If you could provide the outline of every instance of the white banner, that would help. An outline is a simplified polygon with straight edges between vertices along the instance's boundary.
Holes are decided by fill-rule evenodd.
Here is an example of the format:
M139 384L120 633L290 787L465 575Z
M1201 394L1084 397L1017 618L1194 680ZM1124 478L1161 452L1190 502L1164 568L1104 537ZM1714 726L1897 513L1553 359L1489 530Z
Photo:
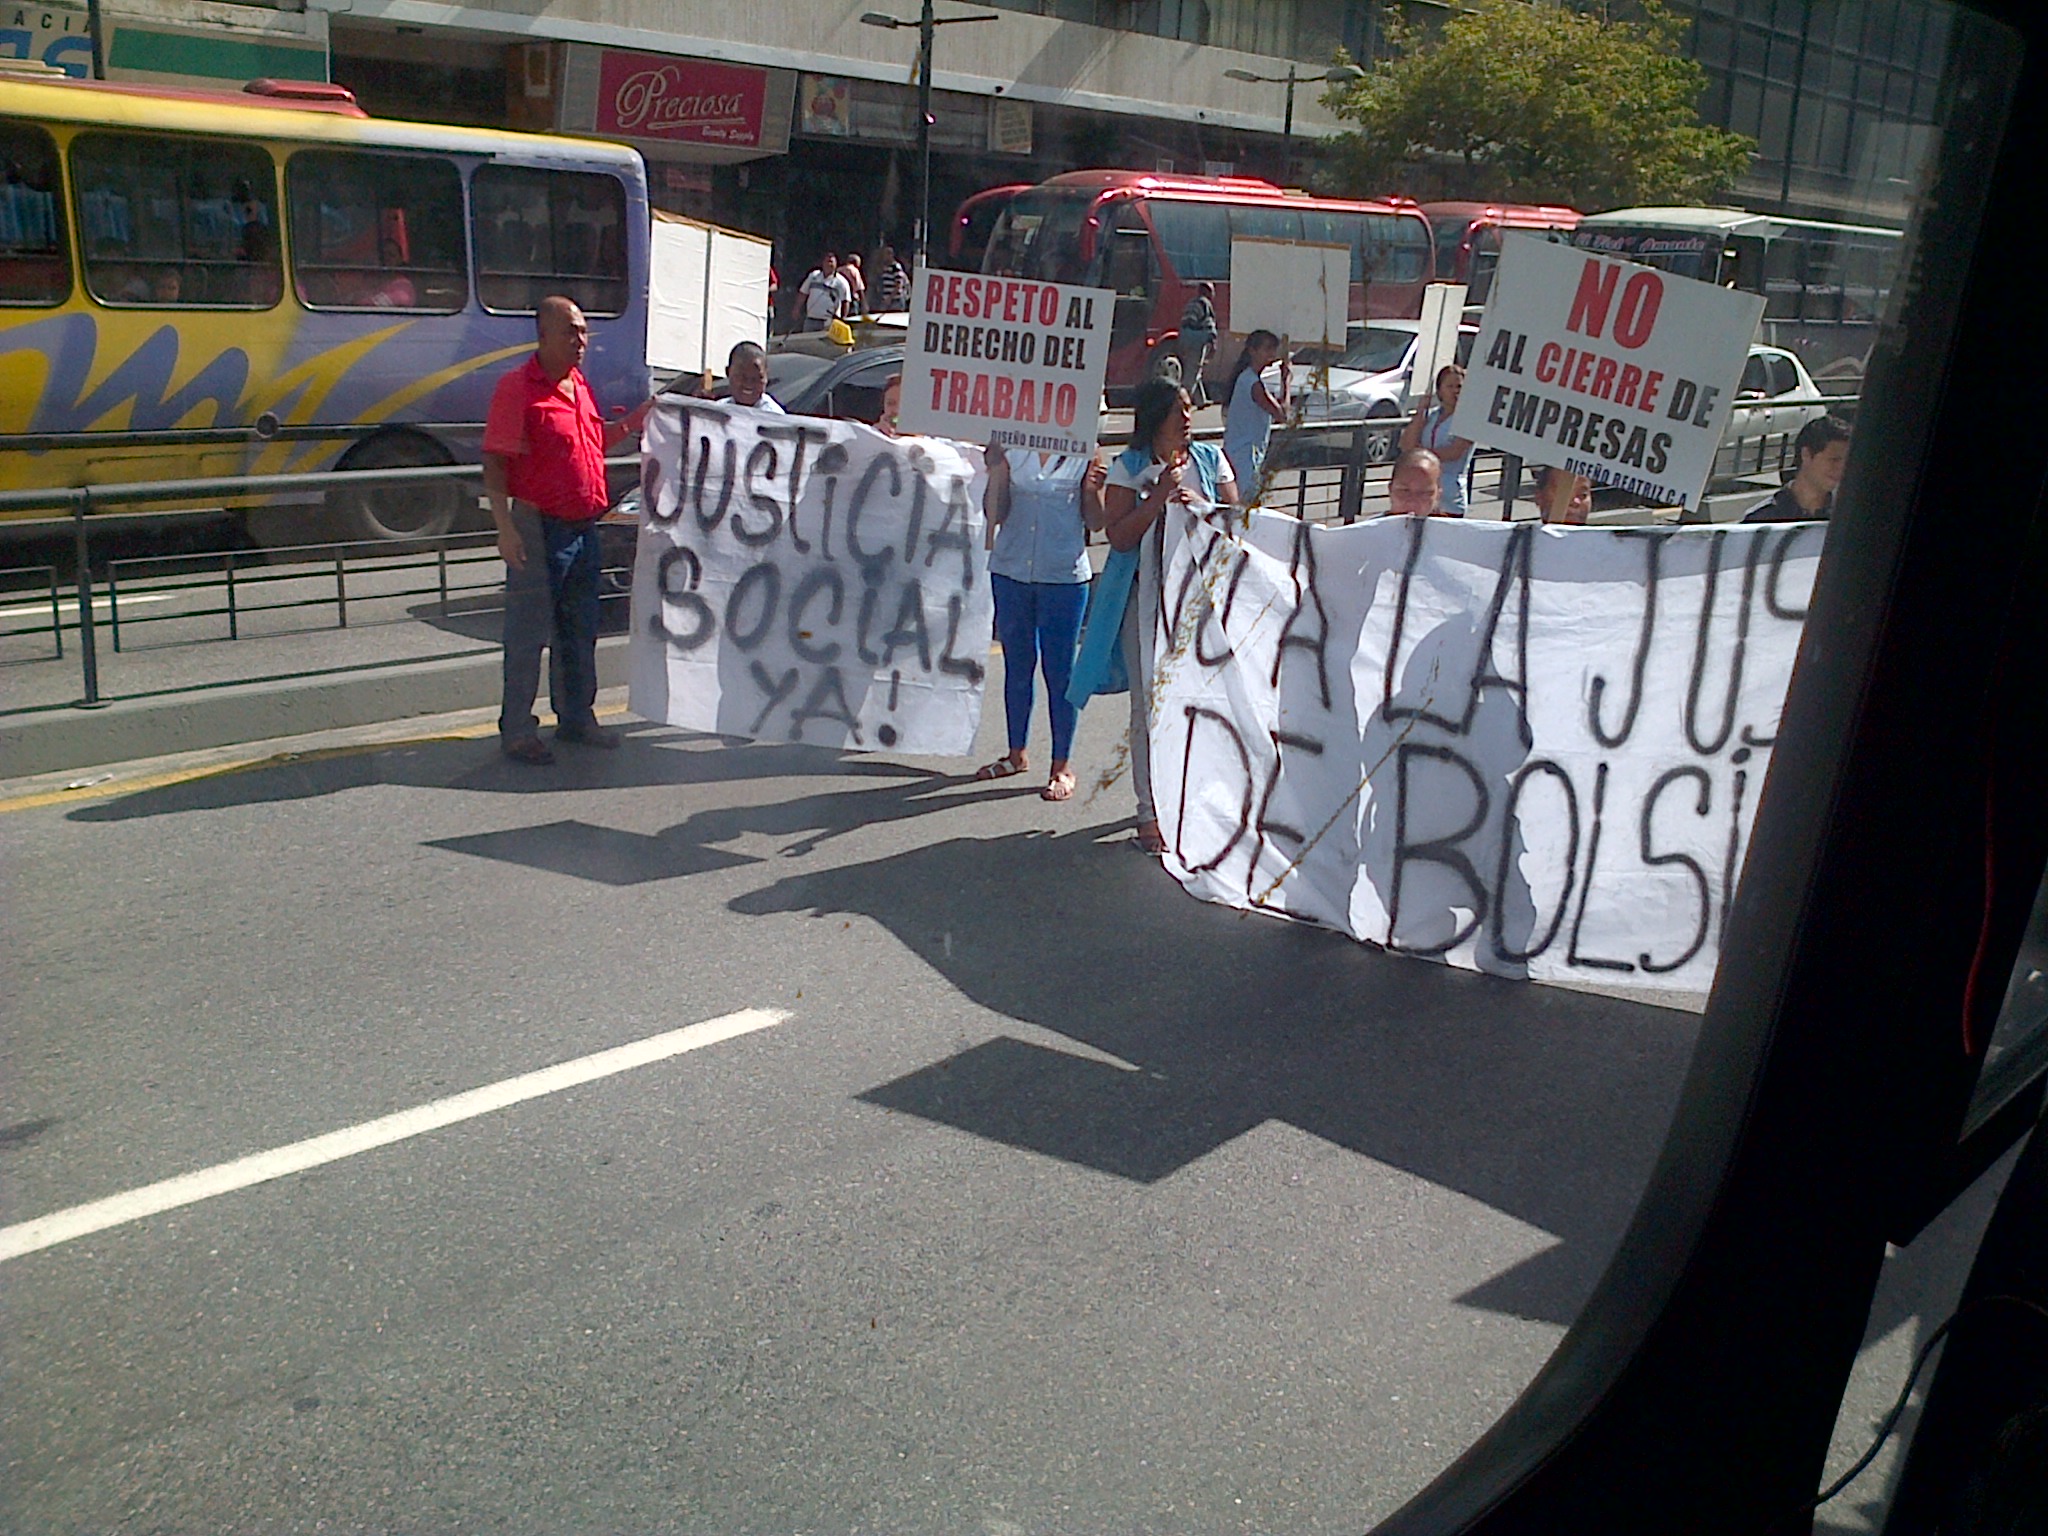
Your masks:
M856 422L777 415L729 405L665 400L650 416L643 439L642 520L632 593L630 704L644 718L719 734L854 749L956 756L970 751L979 717L993 615L983 536L983 466L979 452L943 439L890 438Z
M1196 896L1319 922L1390 949L1502 975L1702 992L1709 986L1825 533L1820 525L1602 530L1396 517L1331 529L1260 511L1228 530L1184 517L1172 540L1162 594L1151 750L1156 801L1172 870Z
M1111 290L919 268L914 278L899 416L904 428L970 442L1084 456L1095 450L1115 297Z
M1762 296L1691 280L1524 234L1505 235L1457 416L1459 433L1480 444L1635 492L1653 504L1698 506L1764 304Z

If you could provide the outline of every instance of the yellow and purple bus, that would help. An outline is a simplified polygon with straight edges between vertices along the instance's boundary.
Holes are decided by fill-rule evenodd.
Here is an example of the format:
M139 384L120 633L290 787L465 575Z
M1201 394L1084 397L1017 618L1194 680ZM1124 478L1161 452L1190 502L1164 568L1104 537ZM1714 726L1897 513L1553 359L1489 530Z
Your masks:
M600 401L622 410L646 397L645 334L649 221L644 164L631 148L593 141L368 118L340 86L260 81L237 95L0 75L0 489L24 489L232 475L476 462L489 395L498 376L532 346L534 306L550 292L574 297L592 321L585 370ZM323 499L351 537L387 538L447 532L475 503L452 483L336 494Z

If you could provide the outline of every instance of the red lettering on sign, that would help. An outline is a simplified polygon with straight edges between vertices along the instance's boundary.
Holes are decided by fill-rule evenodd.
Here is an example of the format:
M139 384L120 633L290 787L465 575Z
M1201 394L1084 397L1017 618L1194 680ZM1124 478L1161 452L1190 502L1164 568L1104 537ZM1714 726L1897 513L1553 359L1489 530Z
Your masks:
M931 407L935 412L942 409L942 401L949 370L945 369L932 369L933 389Z
M1037 391L1035 381L1028 378L1020 383L1015 415L1018 420L1034 420L1037 408Z
M989 376L984 373L979 373L974 376L974 380L968 414L986 417L990 412L990 391Z
M1555 382L1562 350L1555 342L1546 342L1540 347L1535 367L1535 376L1539 382L1548 383Z
M928 312L943 313L944 280L940 274L928 274L926 308Z
M1015 404L1016 382L1010 375L1000 375L994 380L993 399L992 403L994 416L1001 419L1008 419L1012 416Z
M1658 390L1664 377L1661 372L1652 370L1646 374L1640 394L1639 408L1646 413L1652 412L1655 407Z
M1616 317L1613 340L1625 348L1635 349L1645 344L1650 337L1661 302L1663 286L1660 275L1650 269L1634 274L1624 288L1620 308Z
M1636 402L1636 393L1642 380L1642 371L1638 366L1631 364L1621 365L1618 382L1613 397L1616 403L1625 406L1633 406Z
M1055 419L1062 427L1072 427L1076 416L1078 399L1076 388L1071 384L1062 384L1058 387L1054 412Z
M950 373L947 410L955 414L965 414L967 406L967 376L963 371L955 370Z
M1056 286L1048 285L1041 290L1039 301L1039 324L1049 327L1057 323L1059 316L1059 295Z
M1013 282L1005 282L1004 289L1003 317L1006 323L1015 323L1017 318L1017 304L1019 296L1018 285Z
M960 314L960 293L961 279L956 275L946 278L946 289L945 312L949 314Z
M1620 272L1620 266L1604 264L1595 259L1589 259L1583 269L1567 322L1567 329L1584 333L1597 339L1601 336Z

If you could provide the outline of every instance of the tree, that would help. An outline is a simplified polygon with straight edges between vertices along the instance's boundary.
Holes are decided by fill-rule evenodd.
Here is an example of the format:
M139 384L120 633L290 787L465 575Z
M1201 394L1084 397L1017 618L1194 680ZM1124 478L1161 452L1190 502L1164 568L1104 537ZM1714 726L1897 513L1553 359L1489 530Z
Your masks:
M1695 105L1707 83L1703 69L1677 51L1682 25L1646 0L1626 20L1528 0L1481 0L1477 8L1452 14L1434 38L1390 15L1386 29L1398 56L1352 86L1334 88L1322 99L1336 115L1359 126L1335 140L1337 173L1352 191L1381 194L1403 188L1418 169L1434 169L1449 185L1451 195L1490 200L1562 203L1590 211L1627 205L1704 203L1725 192L1747 166L1756 142L1700 123Z

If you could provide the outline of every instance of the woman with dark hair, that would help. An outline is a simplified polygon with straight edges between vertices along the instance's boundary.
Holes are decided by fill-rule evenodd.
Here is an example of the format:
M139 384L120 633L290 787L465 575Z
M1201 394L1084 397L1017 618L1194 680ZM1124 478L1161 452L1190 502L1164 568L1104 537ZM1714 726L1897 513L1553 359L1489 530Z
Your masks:
M1136 847L1153 855L1165 848L1152 798L1149 759L1151 651L1159 610L1163 515L1176 502L1196 512L1238 504L1231 466L1214 445L1191 441L1192 403L1188 391L1170 380L1153 379L1140 386L1136 396L1130 446L1110 465L1103 493L1102 527L1112 551L1093 593L1068 698L1079 704L1094 694L1129 690L1131 698L1129 749L1137 818Z
M1242 498L1255 497L1260 486L1263 464L1273 423L1286 418L1289 378L1280 338L1270 330L1260 329L1248 334L1224 394L1225 404L1224 456L1229 460ZM1261 374L1275 361L1280 359L1279 394L1277 400L1266 388Z

